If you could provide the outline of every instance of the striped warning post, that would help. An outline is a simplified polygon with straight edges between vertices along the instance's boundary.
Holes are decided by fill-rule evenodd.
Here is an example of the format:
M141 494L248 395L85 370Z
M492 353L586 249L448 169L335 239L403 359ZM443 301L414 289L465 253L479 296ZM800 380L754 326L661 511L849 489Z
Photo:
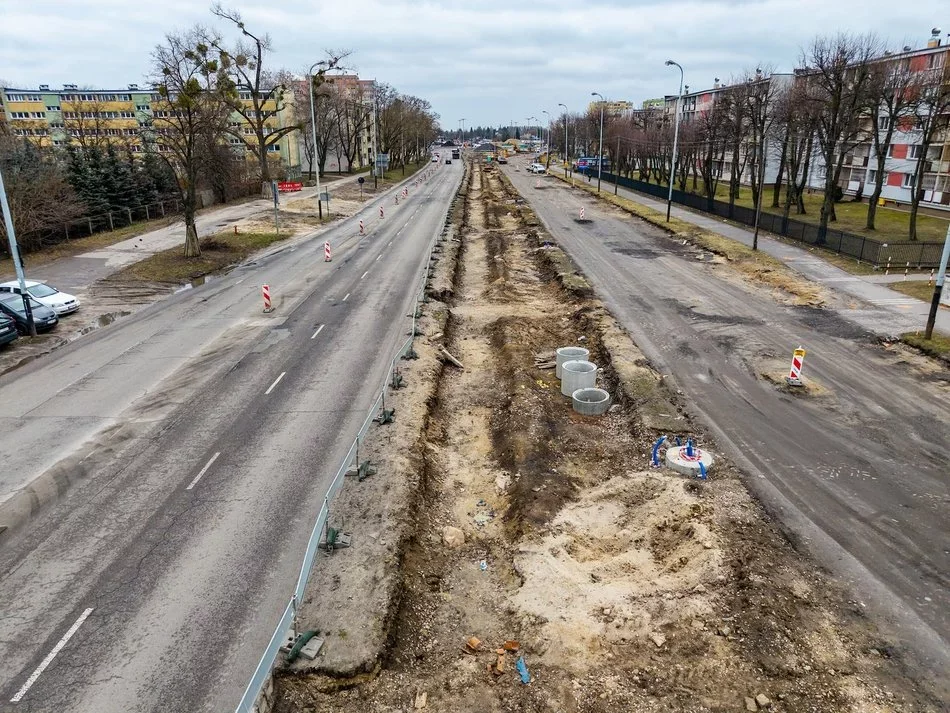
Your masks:
M408 188L404 188L403 193L404 198L408 197Z
M331 257L331 249L330 242L326 241L324 245L325 262L330 262L332 258Z
M584 221L585 217L585 208L581 207L579 211L579 219Z
M379 209L379 216L381 219L384 218L384 210L382 206L380 206Z
M265 284L262 287L262 292L263 296L264 306L263 312L268 313L272 312L274 308L273 308L271 300L271 296L269 288L269 285Z
M359 231L361 235L365 233L363 220L359 220Z
M794 350L792 362L789 375L786 377L786 381L789 385L798 386L804 386L803 382L801 378L803 363L806 352L801 346Z

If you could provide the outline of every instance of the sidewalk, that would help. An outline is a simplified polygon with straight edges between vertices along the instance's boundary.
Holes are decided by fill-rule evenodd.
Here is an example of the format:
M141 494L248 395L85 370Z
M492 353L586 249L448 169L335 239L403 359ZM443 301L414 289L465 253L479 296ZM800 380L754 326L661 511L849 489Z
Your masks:
M845 316L877 334L892 336L905 332L925 329L930 304L886 288L886 283L903 280L903 275L884 275L862 276L854 275L823 260L818 252L779 241L760 231L758 245L760 250L780 260L792 269L812 281L870 304L876 309L864 309L857 306L842 311ZM749 246L753 240L753 231L730 223L723 219L682 208L674 203L671 214L677 218ZM666 213L666 202L620 187L618 193L622 197L661 212ZM936 330L950 335L950 311L941 308L937 313ZM945 287L941 303L950 307L950 290ZM613 184L603 184L602 193L613 193Z
M93 284L126 266L144 259L150 255L184 244L184 223L180 220L170 225L150 231L106 247L73 256L61 258L39 266L31 267L28 255L26 259L26 271L28 279L44 280L61 290L71 293L82 293ZM258 199L233 205L227 205L201 212L195 220L199 238L218 233L238 221L273 208L272 199ZM290 195L295 199L315 196L317 190L312 187ZM321 185L322 191L332 187L353 178L348 176Z

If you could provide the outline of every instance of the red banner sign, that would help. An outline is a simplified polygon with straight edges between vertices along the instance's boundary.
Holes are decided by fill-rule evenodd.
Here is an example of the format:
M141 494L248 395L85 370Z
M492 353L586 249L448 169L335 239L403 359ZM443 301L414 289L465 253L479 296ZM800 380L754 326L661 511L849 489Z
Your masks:
M303 187L303 182L292 182L284 181L282 182L278 182L278 188L279 192L292 192L301 191Z

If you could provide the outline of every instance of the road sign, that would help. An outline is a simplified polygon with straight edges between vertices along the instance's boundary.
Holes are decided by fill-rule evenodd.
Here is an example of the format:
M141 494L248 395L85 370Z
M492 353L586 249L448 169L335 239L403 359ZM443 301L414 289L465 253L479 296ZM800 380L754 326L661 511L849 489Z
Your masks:
M358 179L358 183L361 184L362 184L365 182L365 178L361 176Z

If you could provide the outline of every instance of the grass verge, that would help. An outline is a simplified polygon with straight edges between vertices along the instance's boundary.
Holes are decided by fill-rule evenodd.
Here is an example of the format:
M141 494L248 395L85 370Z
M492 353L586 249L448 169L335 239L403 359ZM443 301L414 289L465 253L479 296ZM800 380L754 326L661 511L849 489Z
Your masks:
M598 194L595 187L575 181L576 186L670 233L675 237L683 239L723 257L738 271L766 286L783 291L793 296L796 303L820 307L824 302L821 288L789 268L780 261L760 251L756 251L738 242L703 229L689 222L674 218L667 222L664 214L628 199L604 192ZM563 176L553 173L560 181L569 182Z
M906 295L923 301L929 304L932 300L934 292L934 286L923 280L909 280L893 283L886 284L889 288ZM943 304L941 308L946 308Z
M165 250L126 267L113 275L110 279L178 284L182 284L221 270L240 262L255 252L290 237L291 232L282 232L279 236L273 232L262 232L244 233L222 232L200 239L201 255L195 258L184 258L181 247Z
M918 332L901 334L902 341L928 355L950 364L950 336L934 332L931 339L925 339L923 335Z
M25 255L24 260L28 272L33 268L41 266L58 259L72 256L110 246L127 239L166 227L181 219L178 214L164 218L136 223L115 230L96 233L90 236L62 242ZM9 257L0 258L0 277L12 276L15 272L13 264Z

